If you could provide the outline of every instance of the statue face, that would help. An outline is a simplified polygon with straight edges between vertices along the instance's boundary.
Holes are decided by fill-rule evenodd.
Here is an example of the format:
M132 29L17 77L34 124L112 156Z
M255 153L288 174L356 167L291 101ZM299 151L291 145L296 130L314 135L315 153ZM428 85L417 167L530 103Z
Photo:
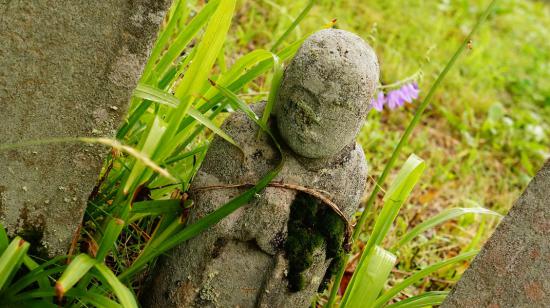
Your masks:
M378 82L379 70L377 58L374 52L360 37L346 31L329 29L316 32L305 41L285 71L277 97L275 110L279 132L284 140L295 153L308 158L316 158L329 157L336 154L346 146L353 142L363 123L363 120L370 108L371 100Z

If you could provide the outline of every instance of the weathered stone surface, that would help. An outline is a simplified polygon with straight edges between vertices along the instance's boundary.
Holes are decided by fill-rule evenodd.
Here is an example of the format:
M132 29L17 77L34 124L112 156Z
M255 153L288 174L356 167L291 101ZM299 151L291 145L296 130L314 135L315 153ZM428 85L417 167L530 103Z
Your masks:
M154 37L165 12L169 0L104 0L100 1L13 0L0 2L0 118L0 144L55 137L82 136L112 136L126 110L127 103L139 77ZM87 198L96 180L105 149L81 144L37 146L0 153L0 218L11 234L18 233L43 244L50 255L65 253L75 230L82 217Z
M278 94L275 113L284 115L278 122L279 132L284 140L294 152L302 156L312 158L330 157L336 154L345 146L353 142L370 108L370 101L378 84L379 74L379 65L375 54L371 47L355 34L341 30L327 29L315 33L305 41L286 70Z
M146 307L307 307L317 289L330 262L325 259L324 249L314 254L315 264L306 274L309 282L305 291L294 293L288 291L286 275L288 267L282 246L286 237L290 206L296 195L295 191L268 186L255 201L237 210L207 231L176 248L167 257L162 258L154 271L150 291L142 298ZM254 183L275 166L279 159L279 154L267 136L263 135L260 140L256 140L258 126L240 112L229 117L222 127L244 150L245 156L235 147L218 137L214 139L201 168L193 181L191 190L194 207L188 223L192 223L211 212L243 192L245 188L198 191L193 194L193 189L214 185ZM366 182L367 170L363 151L359 145L351 144L329 161L320 161L296 157L289 149L285 149L286 161L283 169L275 180L304 186L330 192L331 198L349 218L356 209L363 194ZM263 111L263 104L253 106L258 115Z
M550 300L550 161L548 161L535 177L504 219L447 298L441 307L548 307Z

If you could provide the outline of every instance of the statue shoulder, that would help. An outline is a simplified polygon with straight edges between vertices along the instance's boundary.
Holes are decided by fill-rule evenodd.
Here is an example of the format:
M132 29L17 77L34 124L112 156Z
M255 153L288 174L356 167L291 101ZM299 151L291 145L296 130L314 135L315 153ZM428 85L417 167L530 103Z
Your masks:
M213 176L217 178L223 183L234 183L255 182L275 166L279 158L279 154L269 138L263 133L258 136L259 128L257 124L241 111L237 111L228 116L221 127L236 143L238 147L228 142L219 136L215 136L210 145L197 177L207 174L209 177ZM265 102L261 102L250 106L259 118L265 107Z

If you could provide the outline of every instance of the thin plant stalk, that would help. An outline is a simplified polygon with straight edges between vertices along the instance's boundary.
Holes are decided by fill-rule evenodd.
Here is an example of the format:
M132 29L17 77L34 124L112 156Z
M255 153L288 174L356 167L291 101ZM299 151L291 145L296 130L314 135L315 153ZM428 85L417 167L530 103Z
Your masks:
M315 3L317 1L313 0L310 0L306 6L300 13L299 15L281 36L274 44L271 48L271 51L274 52L284 40L296 27L305 17L311 9Z

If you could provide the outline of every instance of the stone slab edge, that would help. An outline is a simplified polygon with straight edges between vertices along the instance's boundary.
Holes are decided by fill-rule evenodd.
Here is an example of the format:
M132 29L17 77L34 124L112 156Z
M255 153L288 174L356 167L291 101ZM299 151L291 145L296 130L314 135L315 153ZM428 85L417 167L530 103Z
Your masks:
M0 101L0 144L57 137L96 136L113 137L125 114L131 94L140 76L159 26L163 19L170 0L105 0L99 1L11 0L0 2ZM48 256L65 254L82 218L88 197L97 180L106 148L87 144L56 144L22 148L0 153L0 220L11 235L20 234L30 241L37 242Z
M509 307L547 307L550 302L550 159L538 173L501 223L446 299L441 307L490 307L494 308Z

